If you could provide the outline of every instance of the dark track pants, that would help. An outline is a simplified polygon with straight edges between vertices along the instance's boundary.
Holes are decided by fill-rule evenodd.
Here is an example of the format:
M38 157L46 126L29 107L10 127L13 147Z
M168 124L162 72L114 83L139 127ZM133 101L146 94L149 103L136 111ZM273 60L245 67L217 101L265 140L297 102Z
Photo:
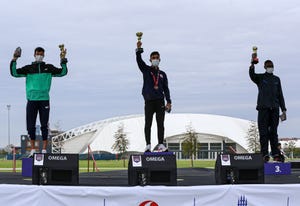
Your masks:
M151 129L153 117L153 114L156 113L156 117L158 137L158 142L159 144L163 144L164 136L164 128L165 108L165 104L163 99L158 99L160 100L155 100L145 101L145 109L144 107L145 113L145 128L144 128L146 144L151 144Z
M28 100L26 110L26 114L27 130L31 140L35 140L36 138L36 122L38 112L39 114L42 136L43 140L47 140L48 136L48 126L50 107L49 100L36 101L32 101Z
M258 127L260 136L261 152L264 156L269 155L268 148L268 142L270 142L271 150L271 155L274 156L279 155L279 151L277 147L278 143L278 138L277 129L279 122L279 108L274 108L276 109L262 109L258 111Z

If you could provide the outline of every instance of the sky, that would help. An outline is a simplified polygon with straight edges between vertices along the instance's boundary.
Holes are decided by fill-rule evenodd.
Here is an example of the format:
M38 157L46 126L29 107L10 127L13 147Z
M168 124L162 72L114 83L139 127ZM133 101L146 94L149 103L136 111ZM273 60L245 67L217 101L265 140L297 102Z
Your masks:
M256 107L257 87L249 78L248 71L253 45L257 46L260 62L256 67L256 72L263 73L263 62L270 58L274 63L274 74L280 76L287 109L287 121L280 123L278 130L279 137L300 137L300 113L299 70L300 4L299 0L242 0L211 0L207 1L191 0L153 0L149 1L133 0L50 0L30 0L22 1L0 0L0 25L1 29L0 48L0 147L8 144L8 140L15 145L20 145L20 134L27 134L25 115L26 106L25 79L10 77L9 64L16 46L22 47L22 57L18 59L17 66L20 67L34 62L33 51L38 45L44 47L46 51L44 60L59 67L59 44L63 43L67 49L68 66L69 72L67 76L53 79L50 95L50 128L58 127L63 130L69 130L82 125L112 117L135 114L143 114L144 101L141 94L142 84L142 76L135 61L136 33L140 31L144 33L142 40L144 49L143 58L148 64L151 51L158 50L161 55L160 69L167 73L172 102L172 113L197 113L222 115L256 121L257 115ZM7 105L12 105L8 113Z

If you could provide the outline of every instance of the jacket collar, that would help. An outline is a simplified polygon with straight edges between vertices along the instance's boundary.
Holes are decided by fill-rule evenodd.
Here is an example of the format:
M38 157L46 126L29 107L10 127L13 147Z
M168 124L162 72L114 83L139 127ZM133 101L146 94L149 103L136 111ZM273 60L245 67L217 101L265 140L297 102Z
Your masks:
M45 64L45 62L41 61L43 62L39 62L35 61L31 63L34 64Z

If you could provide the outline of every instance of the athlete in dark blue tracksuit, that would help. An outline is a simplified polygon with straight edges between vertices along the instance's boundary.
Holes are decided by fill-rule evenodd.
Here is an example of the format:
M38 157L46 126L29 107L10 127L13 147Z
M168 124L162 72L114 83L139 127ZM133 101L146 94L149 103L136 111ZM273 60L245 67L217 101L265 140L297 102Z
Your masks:
M142 94L144 98L145 102L145 126L144 130L145 134L146 146L145 152L151 152L151 127L153 118L153 114L156 113L156 117L158 133L158 151L167 151L167 148L163 145L164 135L164 123L165 111L171 111L171 103L170 94L168 86L168 81L166 73L160 70L158 66L160 61L160 56L158 52L152 52L150 56L151 66L146 65L146 63L142 60L141 53L143 53L143 49L141 48L141 44L140 40L137 44L136 57L137 63L140 70L143 74L143 85ZM165 98L167 103L165 107Z
M274 69L273 62L267 59L264 64L264 68L266 69L266 73L259 74L255 73L255 67L253 63L251 65L249 69L249 75L252 81L257 85L258 89L258 94L257 105L256 109L258 110L258 127L260 136L261 152L263 155L265 161L269 161L268 142L270 142L271 150L271 154L275 161L281 161L280 156L280 152L277 147L278 143L278 138L277 129L279 122L280 117L282 121L286 120L286 110L285 103L281 86L280 78L274 75L273 72ZM279 106L281 109L283 114L279 117Z

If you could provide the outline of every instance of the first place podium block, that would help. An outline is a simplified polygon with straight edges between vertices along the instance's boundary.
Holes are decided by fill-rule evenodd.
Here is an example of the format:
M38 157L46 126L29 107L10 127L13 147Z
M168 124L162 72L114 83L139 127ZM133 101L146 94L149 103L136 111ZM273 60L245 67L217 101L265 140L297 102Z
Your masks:
M177 173L176 156L171 152L151 152L149 153L131 155L129 160L128 169L128 184L131 185L173 185L177 185Z

